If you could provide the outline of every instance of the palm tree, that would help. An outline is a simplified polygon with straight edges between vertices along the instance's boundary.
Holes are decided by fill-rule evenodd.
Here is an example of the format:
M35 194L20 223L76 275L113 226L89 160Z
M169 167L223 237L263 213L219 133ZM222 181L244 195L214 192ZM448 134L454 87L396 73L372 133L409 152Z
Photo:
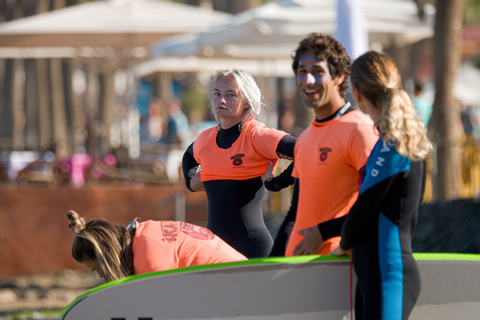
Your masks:
M435 97L432 118L432 128L437 149L437 192L438 200L449 200L458 198L460 188L459 139L456 129L460 120L460 110L453 94L455 75L461 60L461 44L462 22L465 5L465 0L437 0L435 25L433 62L435 73L434 77L435 85Z
M454 80L461 58L461 44L462 22L466 0L436 0L436 13L433 44L433 59L435 90L434 107L428 129L433 133L432 139L436 146L437 180L437 200L443 201L458 198L460 187L459 142L459 137L456 129L460 121L460 111L453 93ZM425 0L414 0L419 10L419 17L422 18Z

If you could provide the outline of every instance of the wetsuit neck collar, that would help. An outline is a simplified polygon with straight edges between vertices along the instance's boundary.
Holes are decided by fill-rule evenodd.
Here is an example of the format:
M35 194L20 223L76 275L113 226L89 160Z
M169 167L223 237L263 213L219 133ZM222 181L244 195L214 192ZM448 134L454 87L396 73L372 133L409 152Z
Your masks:
M327 122L333 119L339 118L340 117L346 113L352 110L351 108L351 104L350 102L346 102L345 105L344 105L336 111L335 112L335 113L328 117L324 119L318 120L320 119L315 119L315 122L318 123L322 123Z
M224 137L235 135L238 135L241 130L241 123L239 123L227 129L224 129L219 126L219 134Z

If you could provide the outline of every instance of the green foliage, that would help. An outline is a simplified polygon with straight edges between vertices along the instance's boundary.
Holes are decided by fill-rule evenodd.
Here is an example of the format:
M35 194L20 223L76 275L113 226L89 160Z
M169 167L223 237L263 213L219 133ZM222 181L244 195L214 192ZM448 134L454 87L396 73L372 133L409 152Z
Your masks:
M480 71L480 55L478 56L477 56L473 58L472 57L472 62L475 68L479 69Z
M35 319L40 319L44 320L57 319L59 318L63 310L61 309L43 309L41 310L26 310L5 314L0 314L0 320L14 320Z
M470 25L480 25L480 0L467 0L465 6L464 23Z
M182 102L182 108L190 120L192 122L192 115L197 114L204 114L207 110L207 99L206 95L194 86L192 87L188 87L183 90L181 98Z

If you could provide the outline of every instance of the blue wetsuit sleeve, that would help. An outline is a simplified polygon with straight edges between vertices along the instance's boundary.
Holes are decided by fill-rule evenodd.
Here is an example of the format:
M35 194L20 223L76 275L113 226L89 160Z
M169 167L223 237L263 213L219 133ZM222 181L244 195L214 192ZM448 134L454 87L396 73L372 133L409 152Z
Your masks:
M187 188L191 191L194 192L190 187L190 183L191 177L188 177L188 174L189 170L199 165L197 161L195 159L193 155L193 142L187 149L184 154L183 156L182 163L182 168L184 176L185 183Z
M294 186L291 205L289 210L279 230L275 239L274 244L269 256L285 256L285 252L289 237L296 219L297 209L298 200L299 188L298 180L296 180Z

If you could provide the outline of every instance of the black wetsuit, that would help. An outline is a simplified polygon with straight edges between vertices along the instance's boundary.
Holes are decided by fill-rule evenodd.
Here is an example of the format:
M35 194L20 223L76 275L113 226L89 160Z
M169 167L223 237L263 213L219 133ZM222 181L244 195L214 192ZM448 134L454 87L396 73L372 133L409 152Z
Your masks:
M372 151L366 166L364 179L358 199L346 216L320 224L319 229L324 239L338 235L341 227L341 248L346 249L352 248L353 265L358 279L356 292L355 315L357 320L374 320L378 319L399 320L407 320L418 298L421 286L418 268L412 254L411 241L416 224L423 193L426 173L424 161L413 161L398 154L394 146L384 144L380 139Z
M246 180L212 180L203 182L207 195L209 207L208 212L208 228L234 248L248 258L268 256L273 244L273 240L264 222L262 210L262 202L265 190L260 177ZM240 135L237 125L225 130L220 128L216 140L218 147L225 149L230 148ZM183 170L187 187L192 191L190 187L190 179L187 174L189 170L198 165L193 155L193 144L188 147L183 158ZM293 157L293 151L296 138L286 134L279 142L276 149L277 153L289 157Z

